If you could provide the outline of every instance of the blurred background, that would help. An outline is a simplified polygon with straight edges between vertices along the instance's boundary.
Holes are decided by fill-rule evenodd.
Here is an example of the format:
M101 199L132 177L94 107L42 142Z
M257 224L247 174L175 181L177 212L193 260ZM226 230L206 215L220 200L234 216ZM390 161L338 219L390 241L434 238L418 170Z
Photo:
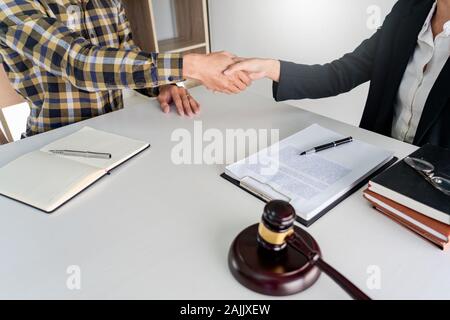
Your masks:
M226 50L244 57L261 57L274 58L307 64L326 63L354 50L363 40L371 36L381 24L396 0L193 0L123 0L133 31L134 40L144 51L155 52L205 53ZM317 100L287 101L292 105L354 125L358 125L363 111L369 85L365 84L350 92L337 97ZM29 113L29 106L12 88L2 68L0 68L0 144L19 140L26 127L26 119ZM263 80L255 83L249 90L260 95L272 97L271 82ZM133 102L129 99L135 92L127 91L125 95L125 107ZM199 84L190 82L189 86L194 86Z
M382 22L395 4L396 0L225 0L209 0L209 13L211 44L211 51L226 50L247 57L271 57L306 64L327 63L353 50L365 39L371 36L376 30L378 22ZM359 125L366 99L369 86L365 84L349 93L333 98L316 100L291 101L287 103L354 125ZM254 83L250 90L259 94L270 97L272 96L271 84L268 80Z

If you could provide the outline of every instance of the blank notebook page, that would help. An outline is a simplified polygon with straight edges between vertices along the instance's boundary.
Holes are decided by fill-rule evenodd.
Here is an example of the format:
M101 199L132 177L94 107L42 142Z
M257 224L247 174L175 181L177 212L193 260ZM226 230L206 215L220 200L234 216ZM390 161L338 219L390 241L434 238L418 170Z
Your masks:
M81 191L90 180L94 181L104 175L104 171L98 169L75 161L68 161L58 156L50 157L42 152L34 152L25 155L8 164L0 170L0 193L25 203L31 204L36 207L47 211L51 211L68 200L75 194Z
M13 161L0 169L0 194L12 198L48 212L53 211L102 177L109 171L132 157L148 147L148 143L97 130L85 126L80 130L68 136L51 143L43 148L25 155ZM66 156L49 152L49 150L71 150L107 153L112 155L112 159L102 159Z
M71 157L59 155L57 157L62 157L102 169L109 171L123 162L137 154L147 147L148 147L148 143L128 138L114 134L101 131L89 127L85 127L80 130L66 137L49 144L40 150L47 153L50 150L67 150L90 151L104 153L110 153L113 157L110 159L103 159L76 157Z

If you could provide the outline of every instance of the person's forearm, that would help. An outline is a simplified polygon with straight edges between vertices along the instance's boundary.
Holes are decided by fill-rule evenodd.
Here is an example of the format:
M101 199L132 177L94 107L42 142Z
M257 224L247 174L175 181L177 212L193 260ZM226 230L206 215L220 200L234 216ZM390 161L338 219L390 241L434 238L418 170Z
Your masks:
M266 77L272 80L272 81L279 82L280 78L280 61L278 60L268 59L270 60L266 60L265 64L266 64L265 70L266 74Z
M199 79L198 68L199 63L200 65L201 56L202 55L194 54L187 54L183 56L183 78L188 79Z

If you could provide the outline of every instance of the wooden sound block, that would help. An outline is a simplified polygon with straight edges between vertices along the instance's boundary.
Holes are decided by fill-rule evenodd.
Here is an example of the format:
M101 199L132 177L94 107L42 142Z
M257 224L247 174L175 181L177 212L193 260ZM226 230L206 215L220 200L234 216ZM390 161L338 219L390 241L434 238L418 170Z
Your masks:
M305 256L288 246L280 252L272 252L263 248L257 243L258 224L249 227L239 234L231 246L228 258L229 267L234 277L243 285L249 289L266 295L277 296L283 296L295 294L305 290L314 284L320 276L321 271L316 266L311 264ZM297 227L294 227L296 233L305 239L308 244L315 250L320 253L320 249L314 238L305 231Z

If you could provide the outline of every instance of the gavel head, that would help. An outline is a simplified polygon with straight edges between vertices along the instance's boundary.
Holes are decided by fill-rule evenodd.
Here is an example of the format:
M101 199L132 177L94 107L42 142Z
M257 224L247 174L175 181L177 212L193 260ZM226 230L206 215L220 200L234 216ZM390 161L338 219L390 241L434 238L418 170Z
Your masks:
M286 239L294 234L294 224L296 216L295 210L288 202L279 200L269 202L265 207L261 223L259 225L257 239L258 243L264 248L271 251L281 251L287 247Z

